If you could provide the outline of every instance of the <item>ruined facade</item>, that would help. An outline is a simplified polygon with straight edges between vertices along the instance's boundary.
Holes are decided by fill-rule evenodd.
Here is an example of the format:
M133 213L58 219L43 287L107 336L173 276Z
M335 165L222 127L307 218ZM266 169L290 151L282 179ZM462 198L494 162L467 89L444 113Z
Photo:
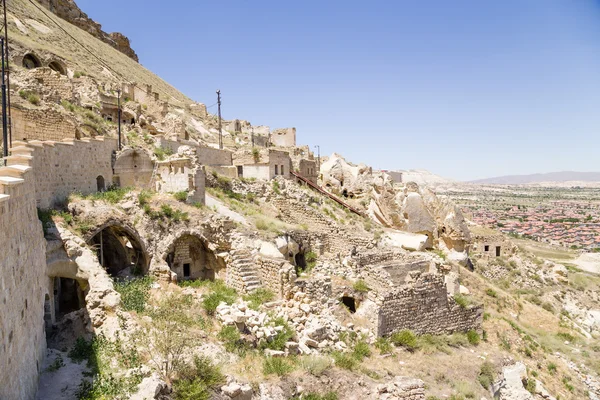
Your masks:
M296 147L296 128L283 128L281 129L275 129L270 135L270 143L275 146L280 147Z
M204 204L205 198L205 172L203 167L195 166L192 161L188 158L181 157L164 161L158 161L156 168L156 175L154 183L156 191L160 192L173 193L184 191L188 193L187 201L194 203Z

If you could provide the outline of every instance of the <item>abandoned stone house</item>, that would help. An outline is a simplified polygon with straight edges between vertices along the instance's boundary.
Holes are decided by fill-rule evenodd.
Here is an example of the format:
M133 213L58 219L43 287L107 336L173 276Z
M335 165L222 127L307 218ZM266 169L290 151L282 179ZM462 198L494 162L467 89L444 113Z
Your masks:
M291 175L292 162L288 152L271 149L265 149L259 150L255 148L255 152L243 151L236 154L233 163L236 168L237 177L244 178L252 178L260 180L270 180L277 176L281 176L285 179L290 179Z
M153 183L157 192L170 193L180 192L184 191L188 193L187 201L194 203L205 204L205 173L203 168L199 166L195 166L190 158L184 157L178 158L172 158L168 160L156 162L156 177Z
M271 144L277 147L296 147L296 128L282 128L280 129L275 129L270 135L270 140Z
M490 258L506 256L508 257L516 253L516 246L499 233L494 235L473 235L469 251L485 258Z

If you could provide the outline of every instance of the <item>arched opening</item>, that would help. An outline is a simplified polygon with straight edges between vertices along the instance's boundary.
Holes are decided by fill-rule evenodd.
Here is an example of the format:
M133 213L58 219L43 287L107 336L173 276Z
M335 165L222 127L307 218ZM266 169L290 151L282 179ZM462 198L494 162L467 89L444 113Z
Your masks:
M27 69L29 69L40 68L42 64L40 60L34 54L28 53L30 54L26 54L23 58L23 67Z
M52 319L52 306L50 297L48 293L46 293L44 303L44 323L45 331L47 336L51 334L53 324Z
M99 175L96 179L97 185L97 190L98 192L102 192L105 191L105 181L103 176Z
M294 258L297 271L298 269L305 270L307 266L307 265L304 253L302 252L300 252L296 254Z
M355 313L356 311L356 302L354 298L352 297L347 296L343 296L341 299L342 304L352 313Z
M78 310L85 307L85 294L77 280L68 278L57 278L54 279L55 305L56 305L55 312L57 320L67 314Z
M128 277L134 275L140 275L147 271L147 258L143 246L139 240L134 234L124 227L116 225L112 225L103 229L92 237L88 243L92 245L96 252L100 263L112 277Z
M171 251L166 255L166 261L172 271L177 275L177 280L194 280L198 279L209 280L213 280L217 278L219 273L223 268L218 262L216 256L205 244L201 239L195 236L186 234L182 236L175 241Z
M347 189L344 189L342 192L342 196L346 198L348 198L348 193Z
M66 69L60 62L56 61L53 61L47 66L51 69L61 74L62 75L66 75Z

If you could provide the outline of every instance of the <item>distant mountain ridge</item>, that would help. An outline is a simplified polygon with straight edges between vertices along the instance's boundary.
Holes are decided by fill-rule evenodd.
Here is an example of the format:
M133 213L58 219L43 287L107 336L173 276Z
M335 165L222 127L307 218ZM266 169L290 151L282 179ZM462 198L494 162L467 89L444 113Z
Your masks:
M564 171L559 172L543 173L524 175L512 175L489 178L472 181L468 183L487 184L532 184L546 182L600 182L600 172L586 172Z

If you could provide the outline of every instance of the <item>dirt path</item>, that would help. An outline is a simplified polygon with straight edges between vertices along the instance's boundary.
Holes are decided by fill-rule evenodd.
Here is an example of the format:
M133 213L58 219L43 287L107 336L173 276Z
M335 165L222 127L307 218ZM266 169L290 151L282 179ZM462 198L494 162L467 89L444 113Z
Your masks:
M67 400L78 400L77 392L83 377L83 372L86 370L85 363L77 364L72 362L66 353L53 349L47 349L46 358L42 368L36 400L52 400L56 399ZM62 358L62 363L56 360Z
M600 275L600 253L584 253L572 262L577 265L580 269L584 270L584 271Z

